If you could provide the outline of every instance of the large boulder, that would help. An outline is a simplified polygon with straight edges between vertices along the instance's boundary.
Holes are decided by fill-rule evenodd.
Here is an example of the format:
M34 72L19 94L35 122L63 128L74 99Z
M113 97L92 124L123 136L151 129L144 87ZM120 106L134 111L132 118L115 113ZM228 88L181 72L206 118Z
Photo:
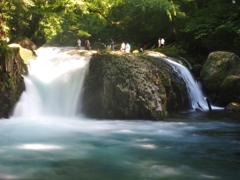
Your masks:
M182 101L187 102L189 101L184 98L188 98L186 88L184 88L184 82L179 81L179 79L172 78L177 76L172 69L161 61L161 58L154 59L144 54L119 54L115 52L103 52L93 55L90 64L89 71L86 77L84 88L83 103L83 112L88 116L93 118L116 119L146 119L161 120L167 115L168 111L178 110L182 105ZM182 92L183 88L185 93Z
M237 90L239 85L240 71L240 59L236 54L229 52L215 51L217 52L214 52L210 53L207 59L202 68L201 75L203 87L204 91L208 94L215 94L217 97L217 101L218 105L224 106L231 102L237 101L238 103L240 99L240 91Z
M221 102L224 106L231 102L240 102L240 76L239 76L230 75L225 78L220 87L219 92L218 98L222 101Z

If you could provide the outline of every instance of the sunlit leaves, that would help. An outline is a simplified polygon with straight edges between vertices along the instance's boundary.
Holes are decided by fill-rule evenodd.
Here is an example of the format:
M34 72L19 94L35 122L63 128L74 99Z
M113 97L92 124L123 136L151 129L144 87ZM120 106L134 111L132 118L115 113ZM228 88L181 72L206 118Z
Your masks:
M31 7L35 5L33 1L31 0L23 0L23 4L26 6L27 6Z
M63 20L56 14L53 14L47 18L45 18L41 21L40 22L40 28L43 29L44 33L48 36L46 36L47 40L51 40L53 37L57 35L57 33L61 33L61 24Z

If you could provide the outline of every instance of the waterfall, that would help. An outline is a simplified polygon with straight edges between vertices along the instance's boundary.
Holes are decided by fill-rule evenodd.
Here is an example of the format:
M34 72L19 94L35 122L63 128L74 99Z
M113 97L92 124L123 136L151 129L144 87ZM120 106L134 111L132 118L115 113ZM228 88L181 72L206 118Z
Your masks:
M81 101L82 89L85 75L88 69L89 60L92 54L86 51L84 56L80 56L80 51L70 47L59 48L53 47L43 47L36 50L37 59L30 62L29 69L29 75L24 77L25 87L26 87L15 107L12 117L28 117L51 116L58 116L73 117L79 115L81 107ZM191 101L191 110L197 110L195 109L205 110L209 109L205 98L198 83L194 79L188 69L184 66L168 58L162 58L170 64L173 69L185 82L188 90L189 98ZM220 108L212 106L213 109L220 109ZM159 55L153 54L155 56L159 57Z
M204 111L209 109L206 98L203 93L201 89L201 84L195 80L190 72L186 67L179 63L175 61L170 58L164 58L164 60L168 62L171 66L175 72L177 72L179 76L183 79L185 83L187 88L190 101L191 105L191 109L189 110L194 110L199 109ZM221 107L211 106L212 109L222 109Z
M207 110L209 109L207 103L206 99L203 94L201 90L198 82L194 79L192 75L186 67L181 64L174 61L169 58L164 59L169 63L175 72L176 72L181 76L185 83L187 88L189 97L191 101L191 109L189 110L194 110L198 109Z
M71 47L58 48L48 47L43 47L36 51L37 55L37 59L30 62L29 69L29 75L24 78L25 85L26 89L22 94L19 101L16 105L13 113L13 117L27 117L50 116L76 116L81 105L81 92L84 80L85 74L88 69L88 63L91 55L85 56L81 56L79 51Z
M202 92L200 83L195 80L189 70L183 65L173 60L173 58L166 57L162 58L164 57L160 54L156 52L152 52L147 54L151 55L149 56L157 57L161 57L161 59L166 61L178 75L179 76L183 79L186 85L188 92L188 94L190 101L191 108L190 111L197 110L197 109L205 111L209 109L206 98ZM210 107L213 109L222 109L224 108L213 106Z

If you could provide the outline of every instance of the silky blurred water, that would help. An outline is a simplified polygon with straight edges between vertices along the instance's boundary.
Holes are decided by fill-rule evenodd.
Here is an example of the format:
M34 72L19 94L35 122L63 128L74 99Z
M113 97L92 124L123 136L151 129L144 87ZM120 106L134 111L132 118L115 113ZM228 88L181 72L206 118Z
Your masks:
M240 118L239 114L228 114L223 111L201 112L194 112L171 115L163 121L153 122L155 121L131 120L127 121L119 120L100 120L87 118L78 111L81 107L81 93L83 82L87 67L89 56L83 56L73 48L50 48L39 49L37 61L31 63L29 76L25 77L26 90L22 95L10 119L0 119L0 180L13 179L33 180L38 179L50 180L83 179L125 180L132 179L170 179L176 180L215 179L230 180L239 179L240 173Z
M41 117L34 119L28 119L14 118L0 121L0 179L225 179L238 179L240 172L240 127L238 118L228 118L228 116L220 112L203 112L184 115L177 115L168 119L163 122L143 121L101 120L88 119L84 117L73 118L49 117Z

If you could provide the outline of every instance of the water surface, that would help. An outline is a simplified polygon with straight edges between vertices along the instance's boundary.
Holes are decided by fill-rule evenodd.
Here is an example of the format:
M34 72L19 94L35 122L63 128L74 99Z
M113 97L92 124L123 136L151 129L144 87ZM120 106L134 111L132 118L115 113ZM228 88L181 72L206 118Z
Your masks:
M36 119L27 119L15 118L0 121L0 179L190 179L238 179L240 172L240 128L239 119L220 112L214 113L215 112L204 113L198 113L184 114L175 116L160 122L148 121L96 120L83 117L73 118L47 117L40 117Z

